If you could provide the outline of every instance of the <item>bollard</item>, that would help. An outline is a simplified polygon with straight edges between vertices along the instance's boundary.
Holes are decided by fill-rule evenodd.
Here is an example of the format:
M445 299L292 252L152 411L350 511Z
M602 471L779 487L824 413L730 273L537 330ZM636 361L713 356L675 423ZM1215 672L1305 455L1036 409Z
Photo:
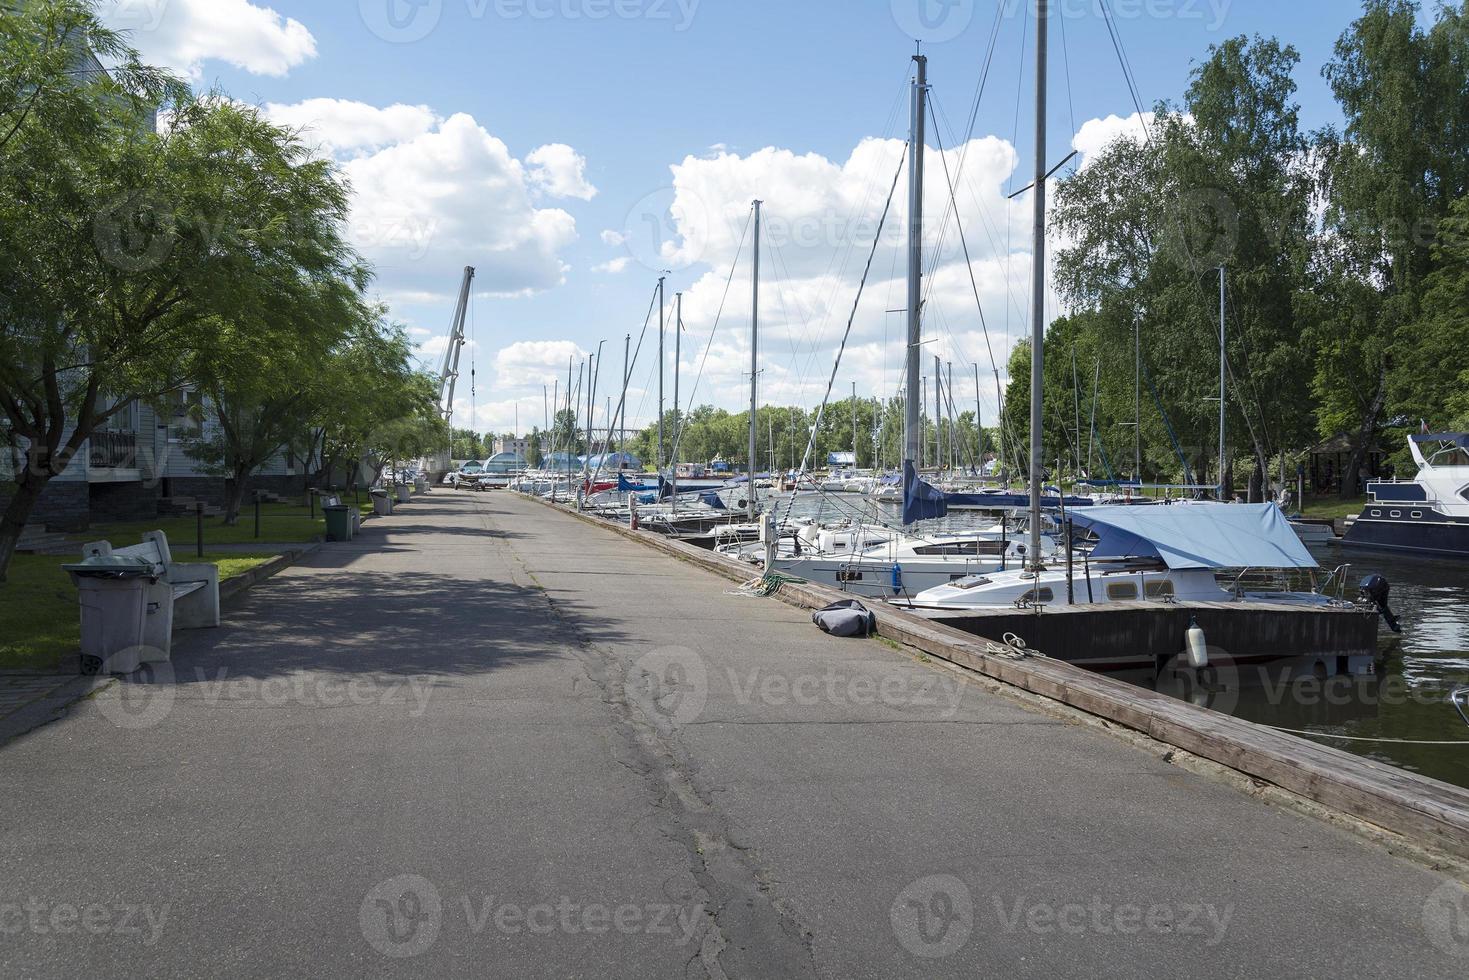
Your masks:
M255 493L254 508L254 539L259 540L261 536L261 493L258 489Z
M774 511L763 517L763 534L765 550L765 573L768 575L773 571L777 555L779 536Z
M204 503L201 501L196 501L196 549L197 557L203 558L205 553L204 548Z
M308 492L309 503L310 507L310 518L314 521L316 517L316 499L317 491L311 488Z

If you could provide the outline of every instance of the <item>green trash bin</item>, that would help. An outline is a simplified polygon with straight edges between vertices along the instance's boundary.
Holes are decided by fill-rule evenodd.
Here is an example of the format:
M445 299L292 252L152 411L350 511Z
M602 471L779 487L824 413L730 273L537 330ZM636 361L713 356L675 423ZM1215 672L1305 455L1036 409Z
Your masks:
M352 521L350 508L345 506L329 506L323 508L327 528L328 540L338 542L343 542L352 540Z

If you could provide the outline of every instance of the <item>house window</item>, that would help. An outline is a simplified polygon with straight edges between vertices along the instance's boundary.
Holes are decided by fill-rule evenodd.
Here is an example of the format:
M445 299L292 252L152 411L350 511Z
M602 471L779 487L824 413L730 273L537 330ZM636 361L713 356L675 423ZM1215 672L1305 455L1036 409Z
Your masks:
M1116 601L1136 600L1138 596L1138 590L1136 585L1132 583L1109 583L1106 592L1109 600Z

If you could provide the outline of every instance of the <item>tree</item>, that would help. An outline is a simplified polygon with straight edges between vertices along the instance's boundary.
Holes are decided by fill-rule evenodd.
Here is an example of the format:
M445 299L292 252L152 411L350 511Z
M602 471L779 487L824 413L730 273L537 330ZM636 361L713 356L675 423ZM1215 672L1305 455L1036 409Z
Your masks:
M1319 319L1315 389L1325 400L1321 434L1330 435L1347 419L1342 404L1357 406L1355 427L1361 435L1348 471L1357 472L1390 404L1432 415L1442 407L1423 386L1424 369L1460 355L1459 349L1436 347L1437 332L1418 335L1425 322L1421 306L1439 254L1433 249L1456 201L1469 192L1469 29L1464 6L1442 8L1426 33L1418 25L1419 5L1408 0L1367 0L1361 17L1338 39L1334 60L1323 70L1346 119L1341 135L1328 129L1317 138L1323 169L1326 213L1320 293L1340 296ZM1343 481L1343 496L1354 494L1352 481Z
M1102 403L1115 405L1124 384L1130 409L1105 421L1108 433L1137 414L1134 336L1140 340L1144 398L1152 402L1154 385L1196 479L1214 456L1216 413L1207 400L1218 397L1218 267L1227 268L1229 284L1231 432L1248 434L1262 478L1274 451L1309 438L1313 430L1308 391L1297 381L1311 366L1299 340L1304 328L1295 310L1311 255L1312 174L1305 165L1308 143L1299 130L1293 71L1299 59L1294 49L1269 39L1239 37L1222 42L1194 71L1181 108L1160 104L1149 141L1119 140L1057 188L1056 228L1072 242L1057 253L1056 283L1075 308L1092 314L1085 328L1098 336L1097 350L1112 363ZM1144 412L1144 464L1185 475L1160 414ZM1014 438L1027 417L1013 402L1007 410Z
M177 366L197 335L200 302L219 289L240 257L235 250L210 248L203 224L173 220L177 214L206 215L211 189L202 184L207 161L184 159L152 130L153 111L184 99L185 89L165 73L143 66L117 33L104 29L83 0L34 0L0 18L0 260L7 272L0 280L0 400L11 483L0 522L0 577L3 581L20 534L47 485L66 469L91 435L137 400L177 390L182 381ZM118 66L103 73L94 54Z

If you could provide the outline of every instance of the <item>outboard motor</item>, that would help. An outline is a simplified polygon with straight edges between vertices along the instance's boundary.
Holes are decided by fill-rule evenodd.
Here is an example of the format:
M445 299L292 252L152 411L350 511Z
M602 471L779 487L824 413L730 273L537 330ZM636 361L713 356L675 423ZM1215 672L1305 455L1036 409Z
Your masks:
M1375 574L1369 576L1361 582L1359 595L1361 601L1375 606L1392 632L1397 633L1402 632L1399 620L1392 611L1389 604L1391 586L1385 577Z

